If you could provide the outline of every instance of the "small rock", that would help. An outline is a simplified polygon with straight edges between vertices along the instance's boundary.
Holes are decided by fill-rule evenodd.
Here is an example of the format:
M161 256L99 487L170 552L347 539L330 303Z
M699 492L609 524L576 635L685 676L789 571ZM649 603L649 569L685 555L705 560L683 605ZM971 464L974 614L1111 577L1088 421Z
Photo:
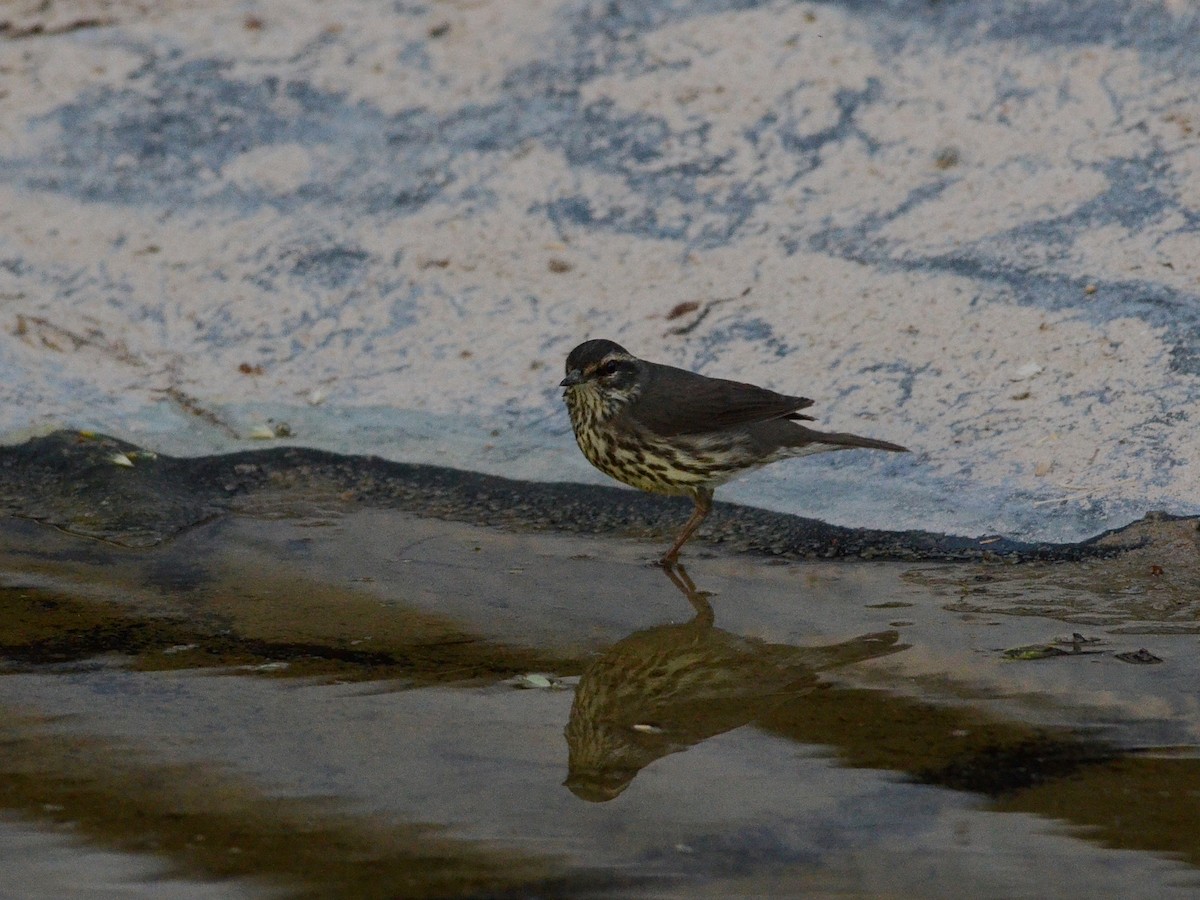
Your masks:
M1019 381L1029 379L1039 374L1044 370L1044 366L1032 361L1031 361L1017 368L1010 379L1014 381Z
M1122 661L1133 664L1155 664L1164 662L1161 658L1149 652L1146 648L1142 648L1134 652L1127 652L1115 654L1116 658Z

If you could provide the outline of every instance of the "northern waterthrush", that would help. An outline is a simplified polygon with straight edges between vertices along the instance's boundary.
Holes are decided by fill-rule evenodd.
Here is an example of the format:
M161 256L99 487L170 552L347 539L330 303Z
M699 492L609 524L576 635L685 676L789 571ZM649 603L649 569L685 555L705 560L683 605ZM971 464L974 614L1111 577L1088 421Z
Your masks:
M566 377L560 382L578 445L592 465L611 477L647 492L692 496L696 508L661 563L673 565L681 549L711 510L714 489L742 472L786 458L860 447L906 453L907 447L846 433L818 432L799 423L813 418L798 412L814 404L810 399L782 394L750 384L715 378L639 359L611 340L589 340L576 347L566 359Z

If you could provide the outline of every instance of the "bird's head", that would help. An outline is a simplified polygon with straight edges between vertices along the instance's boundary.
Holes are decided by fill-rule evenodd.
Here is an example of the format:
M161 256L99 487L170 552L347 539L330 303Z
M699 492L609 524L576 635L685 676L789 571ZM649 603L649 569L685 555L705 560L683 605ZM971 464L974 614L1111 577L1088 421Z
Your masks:
M639 377L643 363L619 345L609 340L597 339L584 342L571 351L566 360L566 377L559 383L564 389L564 399L574 399L603 409L608 416L625 404L635 399L640 391Z

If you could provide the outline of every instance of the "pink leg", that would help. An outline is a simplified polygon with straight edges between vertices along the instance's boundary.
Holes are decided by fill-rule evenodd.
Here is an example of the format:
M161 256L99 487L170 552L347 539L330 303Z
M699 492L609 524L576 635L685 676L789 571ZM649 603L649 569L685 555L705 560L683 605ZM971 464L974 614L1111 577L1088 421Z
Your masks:
M713 492L708 489L701 489L694 495L695 505L694 511L673 545L661 559L660 563L667 567L674 565L678 559L679 551L708 515L712 506Z

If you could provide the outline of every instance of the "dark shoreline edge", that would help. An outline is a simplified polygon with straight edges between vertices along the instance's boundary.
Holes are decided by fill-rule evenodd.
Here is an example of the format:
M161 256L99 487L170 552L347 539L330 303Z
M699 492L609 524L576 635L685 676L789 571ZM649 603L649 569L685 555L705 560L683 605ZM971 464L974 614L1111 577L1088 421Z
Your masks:
M654 544L667 540L686 518L691 501L643 494L626 488L570 483L523 482L469 471L289 446L279 446L204 457L174 457L152 453L117 438L85 432L59 431L15 445L0 446L0 514L37 520L71 533L130 547L153 547L186 529L225 514L243 512L256 494L294 494L297 500L326 498L471 524L519 530L635 536ZM897 531L842 527L783 513L718 502L709 521L689 548L700 555L706 546L720 545L722 551L787 559L838 558L912 560L1075 560L1123 552L1145 541L1134 523L1076 543L1025 543L993 534L972 538L921 531ZM1152 512L1147 519L1178 518Z

